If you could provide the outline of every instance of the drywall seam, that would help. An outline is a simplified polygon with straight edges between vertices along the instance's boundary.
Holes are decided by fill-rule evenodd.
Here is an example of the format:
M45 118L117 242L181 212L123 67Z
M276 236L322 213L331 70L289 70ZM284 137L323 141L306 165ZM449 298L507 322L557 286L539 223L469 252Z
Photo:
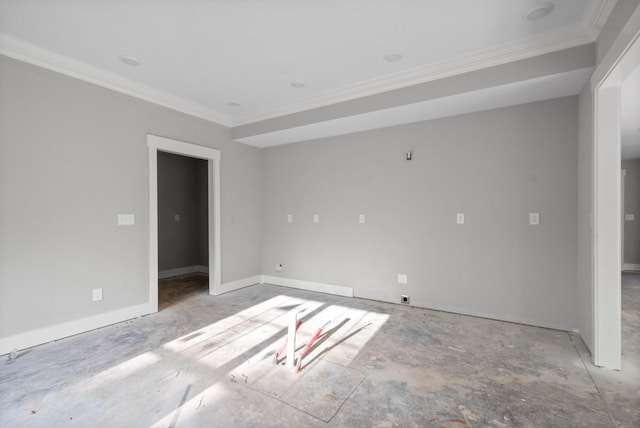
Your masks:
M253 276L237 280L225 283L220 285L217 295L233 291L253 285L262 283L262 279L260 275Z
M354 297L353 288L344 286L315 282L294 279L278 277L266 275L262 275L261 283L266 284L264 283L311 291L319 292L347 297Z
M80 319L29 331L11 336L0 338L0 355L9 353L14 349L20 350L64 338L138 317L151 313L149 303L139 305L100 314Z
M194 273L208 273L209 271L208 266L200 265L192 265L194 266L189 266L171 269L158 272L158 279L163 279L183 275Z

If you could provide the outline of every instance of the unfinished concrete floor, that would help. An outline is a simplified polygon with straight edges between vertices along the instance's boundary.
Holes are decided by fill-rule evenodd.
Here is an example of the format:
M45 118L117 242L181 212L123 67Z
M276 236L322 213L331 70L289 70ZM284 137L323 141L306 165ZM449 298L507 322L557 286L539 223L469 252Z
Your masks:
M618 372L594 367L579 336L563 332L372 301L345 298L261 284L216 297L208 296L204 278L196 275L161 281L161 312L20 352L14 362L0 362L0 426L7 427L380 427L623 427L640 426L640 275L625 275L623 316L624 334L624 371ZM290 312L298 309L303 323L298 332L298 349L326 319L332 321L304 361L300 374L273 362L273 354L283 341Z

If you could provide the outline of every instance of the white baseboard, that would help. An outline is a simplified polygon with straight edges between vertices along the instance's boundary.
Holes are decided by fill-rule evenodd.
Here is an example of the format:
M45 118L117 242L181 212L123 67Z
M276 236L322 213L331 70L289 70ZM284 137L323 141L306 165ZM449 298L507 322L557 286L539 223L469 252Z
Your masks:
M161 271L158 272L158 279L162 279L172 277L194 273L208 273L209 271L208 266L198 265L190 266Z
M262 275L261 283L265 283L299 289L337 295L348 297L353 297L353 288L344 286L293 279L266 275Z
M138 305L92 316L21 333L16 335L0 338L0 356L9 353L14 349L21 350L85 332L134 318L151 313L149 303Z
M261 283L261 278L260 274L255 276L249 277L225 283L220 285L217 291L217 295L229 292L243 288L253 285Z
M640 271L640 264L623 263L623 270L626 271Z

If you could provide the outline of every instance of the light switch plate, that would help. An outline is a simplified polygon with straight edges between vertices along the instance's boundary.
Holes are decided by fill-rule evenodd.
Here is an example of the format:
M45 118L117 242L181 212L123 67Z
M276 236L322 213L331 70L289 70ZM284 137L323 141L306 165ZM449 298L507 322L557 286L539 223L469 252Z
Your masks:
M93 301L101 301L103 297L102 292L102 288L96 288L98 289L93 289Z
M359 217L359 222L360 224L364 224L365 222L365 216L364 214L360 214Z
M408 283L408 279L406 274L398 274L397 276L397 280L398 284L406 284Z
M529 213L529 221L530 225L539 225L540 223L540 214L538 213Z
M175 214L174 217L174 221L176 222L180 222L180 214Z
M123 226L130 225L134 225L135 223L135 215L133 214L118 214L118 225Z
M294 222L293 221L293 216L292 214L288 214L287 217L287 221L290 223Z
M456 218L457 225L458 224L464 224L465 222L465 217L464 213L457 213Z
M313 217L313 221L314 223L318 223L319 221L319 216L318 214L314 214Z

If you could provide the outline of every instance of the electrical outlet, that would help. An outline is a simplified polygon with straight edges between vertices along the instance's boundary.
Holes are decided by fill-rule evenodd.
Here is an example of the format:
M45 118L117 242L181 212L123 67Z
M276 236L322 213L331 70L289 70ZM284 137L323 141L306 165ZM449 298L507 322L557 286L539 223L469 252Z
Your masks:
M123 226L131 226L135 225L135 215L133 214L118 214L118 225Z
M364 224L365 222L365 216L364 214L360 214L359 217L359 222L360 224Z
M174 217L174 221L176 222L180 222L180 214L175 214Z
M628 221L634 221L635 219L635 214L625 214L625 220Z
M319 221L319 216L318 214L314 214L313 217L313 221L314 223L318 223Z
M275 268L276 273L277 272L281 272L283 271L283 267L282 264L277 264Z
M102 288L96 288L98 289L93 289L93 301L101 301L103 297L103 292Z
M529 224L532 225L539 225L540 223L540 214L538 213L529 213Z
M465 217L464 213L457 213L456 218L457 225L458 224L464 224L465 222Z
M401 295L400 302L402 304L410 304L410 296L408 295Z
M292 223L293 221L293 216L292 214L288 214L287 217L287 222Z

